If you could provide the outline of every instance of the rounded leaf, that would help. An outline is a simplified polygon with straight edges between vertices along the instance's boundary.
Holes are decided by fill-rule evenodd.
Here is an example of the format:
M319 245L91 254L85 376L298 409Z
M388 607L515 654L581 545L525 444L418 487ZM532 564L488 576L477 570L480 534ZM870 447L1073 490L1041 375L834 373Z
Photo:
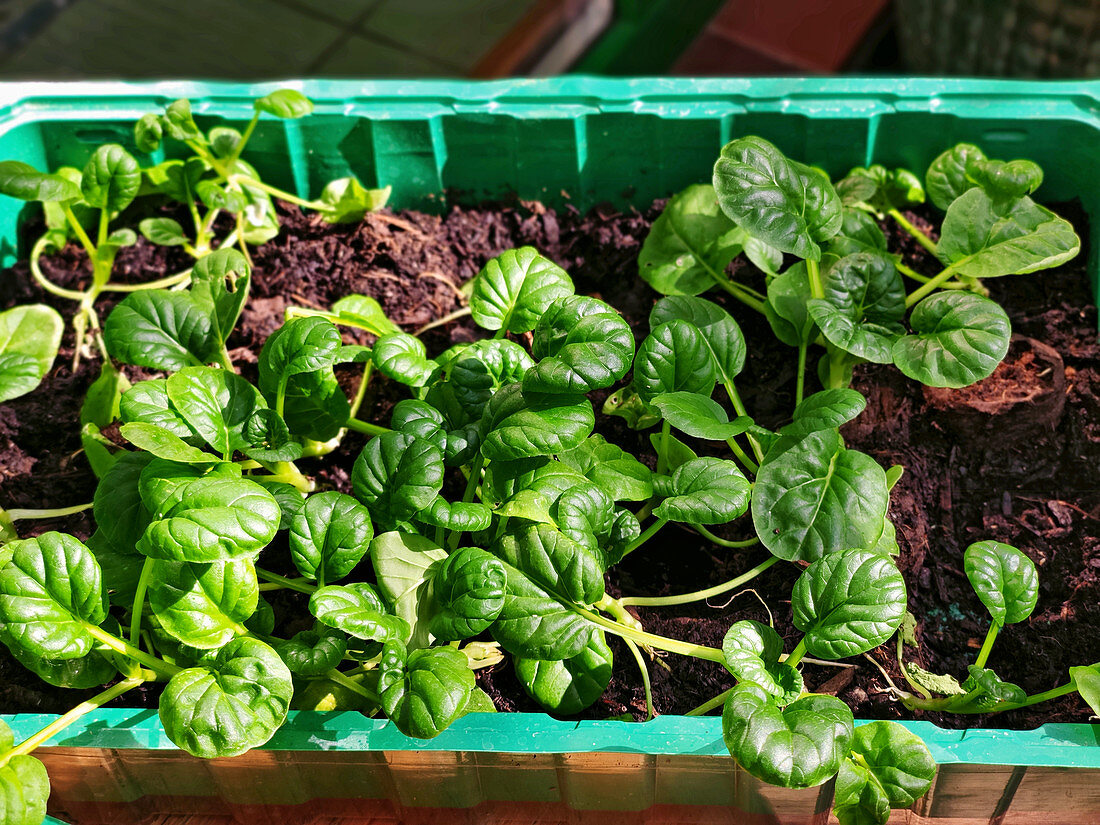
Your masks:
M821 784L836 774L848 752L853 735L854 719L847 705L832 696L812 695L799 699L782 709L776 706L774 698L758 685L742 681L727 697L722 716L723 738L732 756L750 774L771 784L792 788L806 788Z
M604 596L604 567L595 549L588 547L548 524L527 522L518 519L509 525L509 530L491 546L492 553L528 577L540 586L580 604L593 604Z
M666 322L678 319L692 323L702 334L703 341L711 351L721 380L727 383L737 376L743 368L747 352L747 348L741 328L726 311L711 301L696 297L684 296L670 296L657 301L649 317L651 329Z
M561 463L584 476L601 488L615 501L643 501L652 496L652 471L634 457L617 446L608 442L599 434L591 436L574 449L560 453L558 457Z
M972 144L959 143L938 155L931 163L926 173L925 181L927 194L935 206L942 210L946 211L957 198L977 184L967 174L969 168L986 159L980 148Z
M432 613L431 589L435 570L448 556L446 551L429 539L419 535L398 531L391 531L377 535L371 544L370 552L380 591L397 616L410 626L411 632L408 645L412 647L426 647L429 643L429 624Z
M680 391L694 393L709 397L713 390L717 375L716 363L701 331L688 321L675 319L656 326L638 348L634 366L634 388L643 401L649 403L659 394Z
M338 631L319 625L315 629L297 632L291 639L279 643L276 649L291 672L298 675L307 677L320 676L337 667L343 659L347 647L344 635Z
M407 652L401 643L390 642L385 645L379 668L379 689L386 714L399 730L407 736L422 739L434 738L463 713L475 685L474 675L468 666L465 654L451 647L431 648Z
M754 683L772 696L775 703L781 707L797 699L804 689L801 673L794 667L779 661L783 653L783 640L772 627L750 620L741 620L731 625L723 640L722 649L725 666L739 681Z
M964 553L964 567L967 577L982 603L986 606L995 622L1001 626L1020 622L1030 616L1038 600L1038 576L1036 566L1029 557L1013 546L992 540L987 540L971 544Z
M60 315L53 308L40 304L18 306L0 313L0 404L35 390L51 367L56 357L64 325Z
M160 699L159 715L166 734L171 741L191 755L206 758L235 756L267 742L284 721L294 691L291 673L275 651L259 640L245 637L233 640L220 649L215 659L208 664L183 670L170 679Z
M578 713L593 704L606 690L613 672L613 654L602 633L593 634L587 646L576 656L563 660L540 660L517 657L513 659L517 677L527 693L549 713L566 716Z
M622 378L630 368L634 353L634 338L628 323L606 303L591 297L572 295L554 301L539 319L534 329L532 352L538 363L523 376L523 390L528 393L584 393L609 386Z
M245 379L226 369L203 367L183 367L166 380L166 391L173 407L187 423L192 431L200 436L218 453L228 458L236 451L245 449L250 443L245 434L245 428L254 411L264 403L256 389Z
M672 495L663 500L654 511L655 517L695 524L720 524L728 522L743 514L748 508L752 487L733 461L706 457L691 460L677 467L672 476Z
M97 148L82 172L81 188L84 199L89 206L117 213L127 207L138 193L141 185L141 172L136 160L119 144L106 144Z
M795 582L791 599L794 625L805 633L806 647L810 655L832 660L864 653L887 641L899 627L906 610L906 588L901 573L889 557L869 550L851 549L827 555L810 565Z
M190 293L165 290L143 290L126 296L111 312L104 325L103 334L107 349L113 357L125 363L162 370L175 371L187 366L201 366L211 359L218 346L213 330L210 309L195 300Z
M882 789L890 808L908 808L927 793L936 774L936 762L921 738L896 722L888 721L876 721L856 727L850 748Z
M969 292L952 291L933 294L916 305L909 322L914 334L902 336L893 344L892 357L895 364L905 375L930 386L956 388L967 386L991 375L1007 353L1011 336L1011 326L1006 312L996 302Z
M409 632L409 624L403 620L387 613L382 602L371 586L365 583L355 583L344 586L335 585L320 588L312 594L309 604L311 613L323 624L342 631L358 639L382 642L407 639Z
M567 273L532 247L523 247L507 251L489 261L474 279L470 302L471 313L475 322L484 329L493 330L501 329L516 334L532 331L540 317L555 299L574 294L574 287Z
M820 391L805 398L796 408L793 414L791 423L786 425L779 431L781 435L798 438L817 432L836 429L855 418L866 408L867 402L865 397L857 391L849 388L834 388Z
M285 119L296 119L312 113L314 106L311 100L299 91L293 89L283 88L272 92L257 99L252 103L257 113L261 112Z
M9 760L0 770L0 821L7 825L41 825L46 820L47 803L50 793L49 779L45 766L37 758L27 755L17 755Z
M479 548L467 547L454 551L434 571L432 592L433 608L429 631L440 641L458 641L475 636L487 629L500 613L503 606L505 589L505 567L499 559Z
M57 203L73 201L82 198L79 186L60 174L46 174L39 172L28 164L18 161L10 160L0 162L0 194L26 201L38 201L46 203Z
M522 571L506 563L505 568L506 589L504 603L500 614L489 630L505 650L517 656L551 661L556 657L571 658L580 654L589 643L597 628L568 607L558 598L537 584Z
M312 316L290 320L269 336L262 349L259 358L259 387L272 405L280 382L293 375L313 372L331 367L342 343L337 327L325 318Z
M689 392L671 392L658 395L652 399L652 405L661 411L663 417L671 426L693 437L706 440L725 441L748 430L754 424L749 417L739 417L731 422L722 406L709 397Z
M246 635L242 623L256 612L259 590L255 568L250 560L204 564L159 560L154 560L148 592L149 603L163 630L173 637L194 648L205 649L220 648L238 635Z
M374 438L367 443L354 464L352 475L352 486L355 496L367 506L376 521L390 525L405 521L432 503L442 489L444 467L442 454L439 448L430 442L405 433L388 432Z
M905 314L905 289L900 275L891 259L876 253L859 252L843 258L830 268L823 279L824 299L810 299L807 305L809 313L828 341L843 350L876 363L890 363L891 347L904 330L900 323Z
M350 573L368 551L374 534L373 527L368 510L351 497L336 491L326 491L309 496L298 514L292 519L289 535L290 553L295 566L304 577L318 582L322 585L338 581Z
M427 358L425 345L417 338L402 332L396 332L379 337L373 348L373 361L379 372L395 381L414 387L420 387L428 383L438 366L435 362Z
M592 431L595 422L592 406L587 397L574 395L546 395L524 396L520 384L511 384L499 390L486 407L483 419L486 432L482 445L482 454L489 460L513 460L559 453L579 446Z

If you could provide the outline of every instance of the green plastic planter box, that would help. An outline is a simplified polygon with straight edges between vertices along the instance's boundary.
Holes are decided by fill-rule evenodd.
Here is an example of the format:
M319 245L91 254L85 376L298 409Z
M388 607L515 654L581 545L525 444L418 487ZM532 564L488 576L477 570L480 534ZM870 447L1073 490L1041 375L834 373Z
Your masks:
M178 97L189 97L199 118L240 123L251 115L251 99L279 86L297 85L318 104L314 115L301 121L263 121L249 147L248 157L273 184L314 197L331 178L354 174L367 186L393 185L393 206L441 210L451 189L472 200L509 192L557 205L564 199L583 209L602 201L642 206L708 176L723 143L744 133L766 136L789 154L837 173L874 161L922 170L941 149L962 140L978 143L994 158L1033 157L1047 173L1038 198L1050 202L1079 198L1092 219L1089 270L1097 284L1100 216L1100 82L1053 83L911 79L570 79L476 83L432 81L309 81L254 86L195 82L0 85L0 158L24 160L41 168L82 164L94 146L109 140L130 144L134 119ZM151 821L166 813L195 815L195 822L356 822L583 823L827 823L832 784L802 792L771 788L736 769L722 742L719 718L662 717L646 724L559 721L540 715L503 714L467 716L430 743L408 740L386 723L354 714L296 713L266 747L233 759L198 761L173 748L152 711L107 709L89 715L39 752L52 774L51 814L81 825ZM1051 724L1030 732L996 730L944 731L920 722L909 724L929 745L942 768L930 794L896 821L922 823L1100 822L1100 726ZM0 265L14 260L20 205L6 198L0 201ZM52 720L53 716L5 716L20 740Z

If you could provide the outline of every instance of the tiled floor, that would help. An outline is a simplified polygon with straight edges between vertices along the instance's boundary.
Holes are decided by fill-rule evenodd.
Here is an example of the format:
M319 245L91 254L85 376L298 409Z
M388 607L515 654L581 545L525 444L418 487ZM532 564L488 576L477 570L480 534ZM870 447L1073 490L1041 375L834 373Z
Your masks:
M26 44L0 55L0 77L54 79L86 77L209 77L248 78L304 76L462 76L525 15L537 0L252 0L77 0L35 31ZM12 13L0 26L18 25L21 15ZM41 10L42 3L23 0L17 6Z

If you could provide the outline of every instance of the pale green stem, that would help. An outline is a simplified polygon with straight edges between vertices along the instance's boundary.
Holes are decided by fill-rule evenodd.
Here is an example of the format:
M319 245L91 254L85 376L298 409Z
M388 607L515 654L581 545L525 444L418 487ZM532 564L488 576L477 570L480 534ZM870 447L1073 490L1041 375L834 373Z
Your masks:
M686 716L701 716L723 705L727 697L733 692L734 688L730 688L717 696L705 702L699 706L685 713Z
M257 577L279 585L284 588L293 590L311 595L317 590L316 586L310 584L300 579L292 579L274 573L261 568L256 568Z
M129 639L132 645L139 646L141 623L147 589L154 567L154 560L147 557L144 562L136 588L132 608Z
M4 767L14 757L29 754L83 716L101 707L126 692L144 683L145 679L134 677L119 682L93 697L81 703L41 730L0 756L0 768Z
M182 671L182 668L153 656L121 639L109 634L101 628L89 622L81 622L84 631L99 641L117 652L130 658L161 676L165 676L169 678Z
M663 420L662 425L660 439L661 448L658 457L656 471L659 475L665 473L668 465L667 452L671 425L667 420Z
M702 590L676 596L658 597L624 597L618 600L621 605L625 606L654 607L686 604L705 600L725 593L743 586L778 562L778 558L773 556L739 576L727 582Z
M620 637L650 647L719 663L725 662L722 651L718 649L667 638L626 626L610 620L577 605L569 604L569 609L594 624Z
M761 541L758 537L739 541L722 539L713 533L704 525L696 524L690 525L707 539L718 546L733 549L741 549L754 546Z
M248 141L252 135L258 123L259 119L260 113L256 112L253 116L242 135L231 157L227 161L224 167L227 171L231 173L242 153ZM227 176L223 174L223 177Z
M70 507L50 509L32 509L14 508L6 511L12 521L22 520L58 518L76 514L92 508L94 503L90 502L85 504L75 505Z
M65 299L79 302L84 300L85 293L64 288L53 284L42 272L40 268L40 258L47 244L47 237L44 235L37 240L32 249L29 261L29 267L33 278L43 289L52 294Z
M905 304L907 308L912 307L921 300L936 289L939 288L951 278L954 273L954 264L946 268L907 296Z
M746 469L753 474L757 473L759 469L759 465L755 462L747 455L734 438L730 437L726 442L729 448L736 458L740 460Z
M820 275L820 271L818 261L809 259L805 260L809 283L811 291L811 297L815 299L824 299L825 295Z
M364 366L364 368L360 383L350 406L349 419L355 419L365 397L371 378L373 370L373 361L368 361Z
M723 384L738 416L748 417L747 409L742 401L736 388L735 382L731 379ZM747 435L751 447L758 463L763 461L764 455L763 451L758 441L751 435Z
M722 279L716 279L716 284L726 291L733 297L747 306L761 314L765 314L764 303L760 300L751 296L738 285L723 277Z
M334 669L325 674L325 678L345 688L366 698L376 704L381 705L381 699L377 694L361 685L338 670Z
M653 704L651 684L647 665L640 651L635 643L629 639L623 638L624 642L632 654L637 664L642 678L647 710L647 720L653 719L656 715Z
M346 428L368 435L380 435L391 431L390 429L379 425L369 423L356 418L350 418L346 423Z
M933 255L937 255L937 245L926 235L911 223L896 209L889 209L888 214L913 237L923 247Z
M981 648L975 661L975 665L980 668L984 668L991 652L995 641L1001 629L1000 625L994 621L990 625Z
M188 282L191 276L192 270L188 269L178 273L153 281L143 283L129 284L110 283L105 284L102 291L127 293L154 289L167 288Z
M785 657L780 659L792 667L794 667L803 660L807 651L807 646L806 639L804 636L799 642L791 653Z
M800 343L798 350L798 364L797 371L795 401L796 407L802 403L804 395L804 386L806 365L808 342L804 341Z
M417 337L430 330L447 324L464 317L471 315L471 311L469 307L464 307L447 315L426 324L416 330L413 335Z
M62 203L61 207L74 232L77 236L89 257L94 259L96 248L82 226L69 205Z
M621 555L624 557L640 547L661 529L668 521L668 519L656 518L644 532L638 537L627 545Z
M315 210L321 210L327 208L327 204L320 201L313 201L307 200L272 186L256 178L239 174L232 174L227 177L227 181L243 181L248 185L260 189L281 200Z

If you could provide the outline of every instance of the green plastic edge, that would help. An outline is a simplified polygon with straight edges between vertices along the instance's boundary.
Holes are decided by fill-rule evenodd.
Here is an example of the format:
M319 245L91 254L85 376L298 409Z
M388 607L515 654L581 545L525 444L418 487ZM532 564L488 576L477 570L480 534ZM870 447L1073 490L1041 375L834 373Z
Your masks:
M295 711L264 748L269 750L312 751L438 751L518 753L517 743L523 743L522 753L608 752L671 755L729 755L722 738L720 717L661 716L647 723L629 723L607 720L564 721L538 714L472 714L459 720L433 740L414 740L405 736L386 720L370 719L358 713ZM946 730L926 721L900 723L923 739L939 764L1009 765L1100 769L1100 725L1048 724L1027 732L996 729ZM155 710L109 708L94 711L50 741L47 746L164 750L177 749L165 734ZM19 714L0 717L11 726L17 742L35 733L59 717L45 714Z
M288 80L251 84L183 80L150 82L0 83L0 140L10 128L49 116L67 119L135 119L147 110L182 96L201 100L195 111L245 119L251 114L251 99L277 88L296 87L315 100L319 112L337 114L356 104L373 107L400 105L404 114L425 118L458 112L497 112L506 104L510 113L532 117L569 107L576 116L601 113L706 113L740 109L827 118L853 114L852 107L874 110L877 103L890 110L976 116L985 110L1000 116L1057 118L1088 123L1100 133L1100 81L1035 81L876 77L800 78L641 78L619 79L570 76L555 79L472 82L448 80ZM265 747L274 750L418 750L480 752L516 752L504 743L520 740L531 753L620 752L674 755L725 755L720 719L665 716L643 724L602 721L567 722L536 714L476 714L461 719L433 741L410 740L388 723L353 713L321 713L296 711ZM1028 732L997 729L944 730L928 722L901 723L924 739L939 764L1010 765L1100 769L1100 725L1049 724ZM173 749L154 710L109 709L95 711L48 743L52 746L157 749ZM12 728L18 742L58 718L41 714L0 715ZM1095 202L1085 205L1096 216Z

